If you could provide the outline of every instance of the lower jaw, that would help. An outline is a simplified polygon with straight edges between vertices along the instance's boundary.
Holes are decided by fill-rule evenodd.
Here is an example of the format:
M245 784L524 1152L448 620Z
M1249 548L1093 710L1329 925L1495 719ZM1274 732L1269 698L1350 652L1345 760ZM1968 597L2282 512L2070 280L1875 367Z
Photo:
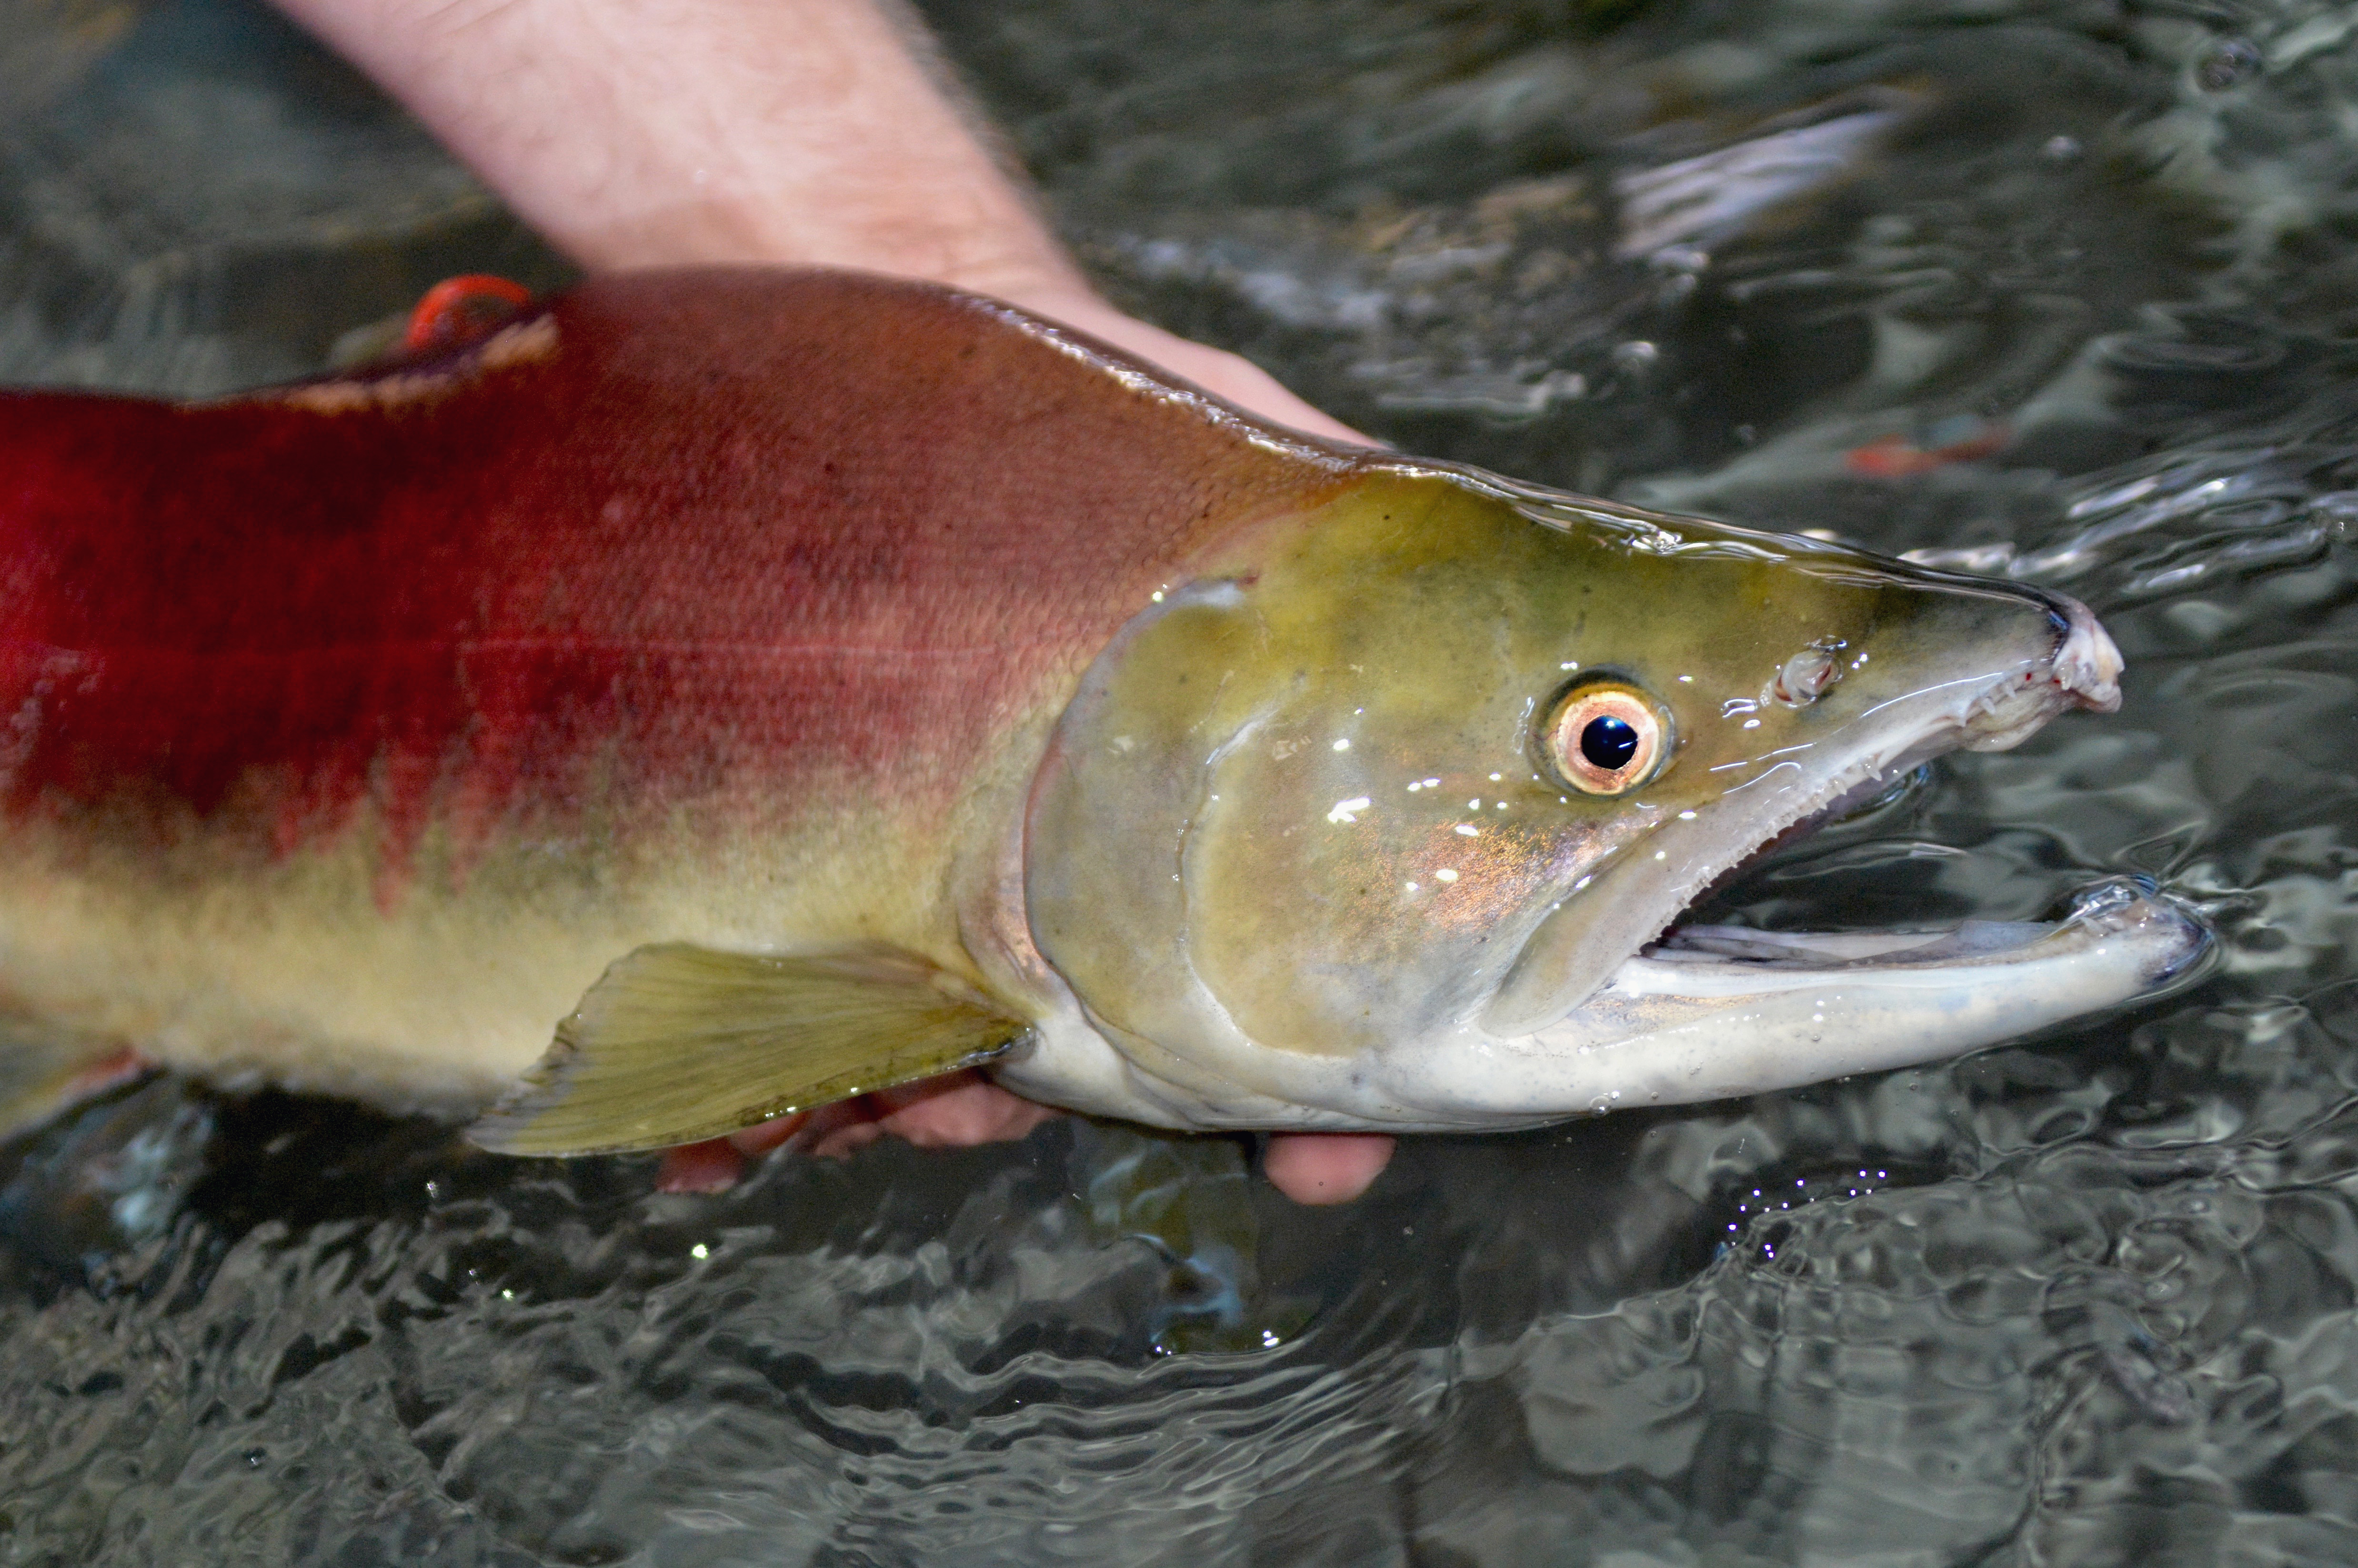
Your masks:
M2139 879L2118 879L2084 890L2062 920L2040 923L1967 921L1948 929L1919 932L1768 933L1739 927L1686 926L1627 963L1579 1011L1541 1037L1595 1053L1682 1034L1691 1045L1708 1038L1728 1052L1756 1054L1771 1040L1786 1054L1775 1067L1747 1073L1707 1072L1737 1093L1940 1059L2158 995L2193 981L2212 946L2210 933L2195 916Z
M1674 946L1628 960L1571 1015L1526 1037L1428 1042L1384 1065L1381 1087L1390 1103L1422 1114L1400 1125L1472 1128L1527 1125L1585 1113L1734 1098L1942 1060L2182 988L2199 976L2211 938L2199 921L2145 885L2122 881L2091 890L2065 919L2050 924L1973 922L1948 934L1848 934L1826 938L1691 929ZM1753 957L1710 949L1745 943L1760 944Z

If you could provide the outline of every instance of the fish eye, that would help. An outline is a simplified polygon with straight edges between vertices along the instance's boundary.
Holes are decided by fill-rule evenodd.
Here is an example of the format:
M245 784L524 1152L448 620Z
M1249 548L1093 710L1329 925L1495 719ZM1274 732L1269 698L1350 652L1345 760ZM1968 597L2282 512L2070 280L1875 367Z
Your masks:
M1665 711L1640 689L1619 682L1601 681L1575 686L1554 703L1544 730L1548 756L1561 776L1576 789L1595 795L1618 795L1650 780L1667 754L1670 727Z

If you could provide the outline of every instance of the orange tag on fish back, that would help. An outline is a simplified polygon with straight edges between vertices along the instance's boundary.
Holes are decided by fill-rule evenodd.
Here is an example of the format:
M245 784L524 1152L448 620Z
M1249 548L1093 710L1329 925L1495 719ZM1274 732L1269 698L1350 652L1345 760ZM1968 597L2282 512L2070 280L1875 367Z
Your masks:
M413 311L404 335L403 349L408 354L427 353L460 347L488 334L516 316L530 300L529 291L511 281L491 275L464 275L446 279L427 290Z

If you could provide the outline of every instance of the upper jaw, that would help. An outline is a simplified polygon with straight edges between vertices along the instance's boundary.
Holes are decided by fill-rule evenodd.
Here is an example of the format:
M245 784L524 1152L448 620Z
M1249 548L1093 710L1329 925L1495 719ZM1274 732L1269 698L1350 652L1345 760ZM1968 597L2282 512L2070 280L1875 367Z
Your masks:
M2082 707L2104 713L2116 711L2121 702L2118 678L2125 665L2119 649L2085 605L2056 595L2049 599L2050 605L2066 616L2065 636L2054 661L2055 682Z
M1976 751L2000 751L2014 746L2061 711L2076 707L2104 714L2118 710L2121 699L2118 679L2125 665L2117 647L2088 609L2074 600L2041 595L2060 622L2056 649L2045 670L2023 669L2016 681L2001 679L1976 695L1956 719L1960 748Z

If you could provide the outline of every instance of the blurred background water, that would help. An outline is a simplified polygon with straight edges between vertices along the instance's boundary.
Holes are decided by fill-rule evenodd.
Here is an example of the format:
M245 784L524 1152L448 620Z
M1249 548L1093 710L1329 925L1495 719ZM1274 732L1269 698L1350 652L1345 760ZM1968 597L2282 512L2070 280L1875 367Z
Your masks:
M2099 609L2130 659L2123 714L2064 719L2017 752L1952 759L1897 801L1773 860L1721 895L1724 917L1778 926L2040 915L2100 875L2142 872L2212 913L2225 960L2199 989L2122 1017L1932 1068L1510 1137L1412 1140L1369 1198L1338 1211L1293 1209L1251 1175L1249 1146L1065 1120L1022 1144L946 1154L880 1145L840 1165L774 1161L725 1196L660 1195L649 1159L515 1163L471 1153L443 1128L278 1096L231 1099L170 1078L129 1087L0 1155L0 1562L26 1563L1665 1564L2342 1563L2358 1559L2358 7L2270 0L930 0L925 13L1103 286L1142 315L1250 353L1335 413L1405 447L1620 497L1844 538L2065 588ZM361 351L439 276L484 269L553 287L568 271L395 110L263 9L233 0L0 0L0 377L199 394L308 373Z

